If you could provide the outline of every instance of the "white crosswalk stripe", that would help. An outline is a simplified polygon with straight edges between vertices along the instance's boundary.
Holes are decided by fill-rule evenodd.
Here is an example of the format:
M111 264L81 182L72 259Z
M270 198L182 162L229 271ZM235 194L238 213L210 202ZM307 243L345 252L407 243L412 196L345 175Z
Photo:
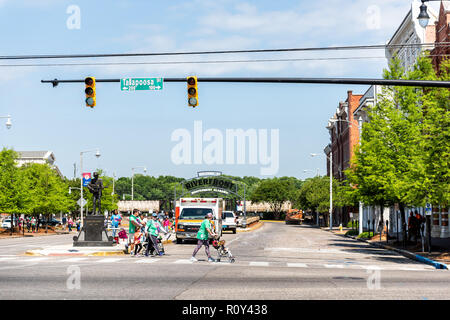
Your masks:
M290 267L297 267L306 268L307 266L307 264L301 263L287 263L287 266Z
M134 262L137 263L141 263L145 264L154 263L159 261L161 260L142 259L144 260L138 260Z
M192 264L193 262L191 260L187 259L181 259L177 260L173 263L178 264Z
M1 259L0 257L0 261L13 260L17 259L17 257L2 257Z
M62 262L78 262L88 260L88 258L78 257L76 258L71 258L59 260L57 260L55 261Z
M33 258L22 260L19 261L21 262L39 262L44 261L50 259L47 257L39 257L37 258Z
M269 266L269 262L250 262L249 265L252 266Z
M323 265L327 268L344 268L344 265L334 264L325 264Z
M97 260L94 262L99 263L112 263L117 262L121 260L125 260L122 258L105 258L103 259Z

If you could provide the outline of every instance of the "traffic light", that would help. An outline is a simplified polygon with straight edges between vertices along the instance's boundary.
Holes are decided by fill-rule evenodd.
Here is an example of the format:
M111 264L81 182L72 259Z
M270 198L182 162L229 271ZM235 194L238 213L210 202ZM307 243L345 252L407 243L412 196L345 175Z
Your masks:
M85 90L86 98L85 103L86 101L86 106L89 107L93 108L96 104L96 96L95 81L95 77L88 77L86 78L85 79L85 83L86 87Z
M191 76L187 77L187 81L188 101L188 105L194 107L198 106L198 90L197 83L198 85L197 77L195 76Z

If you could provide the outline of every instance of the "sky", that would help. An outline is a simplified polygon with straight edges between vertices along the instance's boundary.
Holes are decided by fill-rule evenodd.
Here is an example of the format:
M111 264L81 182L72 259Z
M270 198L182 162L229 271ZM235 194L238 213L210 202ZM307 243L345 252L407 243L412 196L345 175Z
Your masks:
M96 108L85 107L84 85L75 83L61 84L54 89L51 84L41 84L42 79L83 79L89 75L101 79L139 77L257 77L347 77L380 78L386 65L384 50L305 52L178 56L33 60L0 60L0 116L12 115L12 128L7 130L0 118L0 146L20 151L53 150L57 165L65 177L74 178L74 163L80 176L80 152L94 150L83 154L83 172L91 172L98 168L111 176L131 176L133 168L146 166L148 176L173 175L188 178L196 176L197 171L218 170L226 174L240 176L249 175L265 178L276 176L293 176L303 179L319 174L326 174L326 156L311 158L310 153L321 153L330 140L325 125L349 90L362 95L369 87L345 85L198 83L199 105L196 109L187 106L186 83L166 82L160 91L122 92L119 83L96 83ZM51 54L81 54L263 49L385 44L394 33L409 10L412 1L402 0L353 1L349 0L289 1L184 0L180 1L117 0L113 1L57 0L0 0L0 56ZM237 158L233 161L226 143L227 133L230 129L258 133L257 138L240 152L246 156L239 161L239 150L235 150ZM209 60L287 59L332 58L356 57L365 59L197 64ZM106 62L166 62L164 64L11 67L6 64L108 63ZM97 147L102 155L98 158L94 157ZM432 7L438 8L439 3L428 3ZM174 61L186 63L180 64L166 64ZM134 173L144 173L141 167Z

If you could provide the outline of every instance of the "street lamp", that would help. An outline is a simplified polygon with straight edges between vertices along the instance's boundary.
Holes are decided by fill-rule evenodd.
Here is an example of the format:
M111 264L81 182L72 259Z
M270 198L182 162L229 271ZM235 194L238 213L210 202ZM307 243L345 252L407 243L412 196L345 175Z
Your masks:
M329 157L325 155L330 161L330 207L329 211L330 217L330 232L332 229L332 190L332 179L333 175L332 168L332 150L330 147L330 155ZM311 157L318 156L321 154L311 153Z
M0 116L0 118L6 118L7 120L5 124L7 129L10 129L12 125L11 118L11 116L9 115L5 116Z
M81 222L81 226L83 226L83 211L84 207L83 198L83 172L82 161L82 157L84 153L92 152L96 151L95 155L98 159L101 156L98 147L97 149L89 150L80 152L80 170L81 176L80 187L81 193L80 206Z
M424 0L422 0L422 4L420 7L420 13L418 17L417 18L419 21L419 25L420 23L421 27L425 28L428 24L430 17L427 12L427 7Z
M419 25L420 23L421 27L426 28L430 19L430 17L427 12L427 7L425 4L425 2L432 1L442 1L440 0L421 0L422 4L420 7L420 12L418 17L417 18L419 21Z
M147 172L147 168L144 166L138 166L133 168L132 169L132 185L131 192L132 200L134 200L134 169L141 168L143 168L145 174Z

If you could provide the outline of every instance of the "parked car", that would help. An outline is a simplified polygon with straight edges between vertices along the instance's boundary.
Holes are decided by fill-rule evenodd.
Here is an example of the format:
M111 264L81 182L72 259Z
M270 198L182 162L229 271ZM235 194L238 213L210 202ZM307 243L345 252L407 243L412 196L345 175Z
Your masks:
M223 211L222 216L223 214L222 222L222 226L223 230L231 230L235 235L236 231L237 223L237 218L235 214L231 211Z
M11 228L11 219L9 218L5 219L2 222L1 227L7 229Z
M53 218L48 221L48 226L53 226L62 225L62 222L54 218ZM41 219L40 223L40 227L42 227L46 225L47 221L45 218L43 219Z

